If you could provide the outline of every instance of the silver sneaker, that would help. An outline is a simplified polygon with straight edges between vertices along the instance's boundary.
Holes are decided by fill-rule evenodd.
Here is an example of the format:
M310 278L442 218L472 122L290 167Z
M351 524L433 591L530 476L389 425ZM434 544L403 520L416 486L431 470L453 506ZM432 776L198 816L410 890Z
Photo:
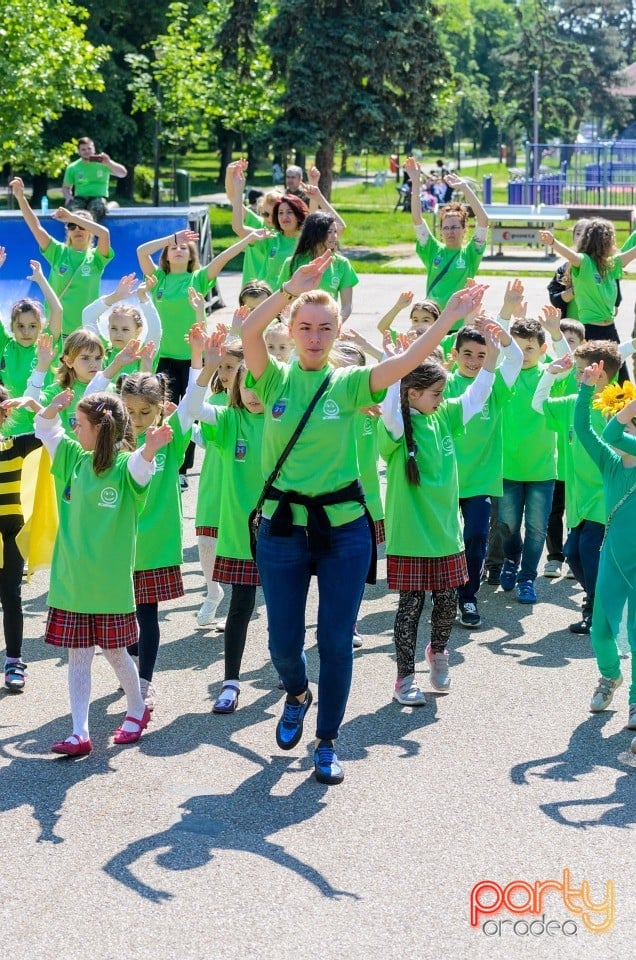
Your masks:
M451 680L449 674L448 662L449 656L447 651L440 653L433 653L430 643L427 647L425 656L430 668L430 683L434 690L441 693L448 693L451 685Z
M562 570L562 565L560 561L556 560L548 560L545 564L543 570L543 576L547 578L557 578L561 576Z
M415 682L414 675L410 675L396 682L392 698L401 704L409 706L420 706L425 705L426 701L424 693L420 689Z
M615 679L607 678L601 676L591 701L590 708L590 712L601 712L608 708L612 701L615 692L622 684L623 680L622 675Z
M627 729L636 730L636 703L629 703L629 712L628 716Z

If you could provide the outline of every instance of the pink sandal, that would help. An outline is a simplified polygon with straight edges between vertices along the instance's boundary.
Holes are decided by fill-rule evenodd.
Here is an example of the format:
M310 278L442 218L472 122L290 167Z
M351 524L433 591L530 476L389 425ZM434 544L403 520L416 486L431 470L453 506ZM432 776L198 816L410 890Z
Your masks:
M123 730L123 725L117 728L114 734L114 743L121 745L125 745L137 742L140 738L141 734L146 728L151 718L151 712L146 707L144 713L141 719L130 716L126 716L123 723L129 722L137 725L138 730L130 731Z

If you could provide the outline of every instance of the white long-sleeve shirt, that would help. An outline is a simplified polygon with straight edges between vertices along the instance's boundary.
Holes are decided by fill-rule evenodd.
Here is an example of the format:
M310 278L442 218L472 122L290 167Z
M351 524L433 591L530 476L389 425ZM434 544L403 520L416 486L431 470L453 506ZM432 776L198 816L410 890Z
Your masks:
M196 380L201 370L190 368L188 385L185 394L179 403L176 411L180 424L183 433L186 433L191 427L198 415L190 416L190 409L193 405L190 396L193 389L204 389L196 387ZM103 371L99 371L93 378L87 386L84 396L97 393L108 392L113 381L106 377Z
M474 416L482 410L491 392L494 381L494 373L482 369L460 398L462 406L464 424L468 423ZM381 411L382 419L388 431L395 440L399 439L404 433L404 425L400 402L400 394L401 382L396 382L388 388L387 394L381 405ZM419 411L412 409L412 413L418 415Z
M124 301L108 306L103 302L103 298L99 298L83 308L82 317L82 325L84 329L88 330L104 340L105 334L100 327L100 321L105 314L121 305ZM143 339L143 343L153 342L158 349L162 334L161 320L153 301L149 299L139 303L139 308L146 321L146 328Z

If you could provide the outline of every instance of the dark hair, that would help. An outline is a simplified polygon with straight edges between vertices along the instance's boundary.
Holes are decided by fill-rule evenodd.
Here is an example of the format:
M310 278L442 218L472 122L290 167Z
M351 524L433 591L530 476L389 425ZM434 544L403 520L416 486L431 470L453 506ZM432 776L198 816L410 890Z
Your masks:
M308 215L304 222L290 265L290 271L292 275L299 264L299 259L308 254L312 260L323 251L318 248L325 245L330 227L336 222L333 215L319 210Z
M83 398L78 403L76 409L85 414L90 424L98 429L93 458L93 469L97 475L107 471L113 465L118 449L135 450L135 439L127 412L123 403L119 397L111 393L96 393Z
M474 326L467 325L461 328L457 333L455 344L455 349L458 351L465 342L473 342L486 346L486 340L483 334Z
M225 354L235 358L240 361L244 361L244 356L242 344L239 339L235 339L227 343ZM217 369L211 382L211 392L215 394L224 392L224 388L219 378Z
M309 214L309 207L298 197L291 194L284 194L281 198L274 203L272 214L272 221L276 230L283 232L278 218L278 213L280 206L283 202L288 204L292 210L297 221L298 228L301 228Z
M585 339L585 327L580 321L566 318L560 321L560 329L563 334L570 333L578 337L582 343Z
M409 389L424 390L441 381L446 382L448 376L447 372L438 362L431 360L426 360L409 373L401 380L400 389L400 401L404 427L404 435L407 451L405 470L409 485L420 486L420 473L416 458L418 450L413 437L413 430L408 393Z
M41 304L29 298L23 298L15 303L12 307L10 317L10 325L12 326L19 316L25 313L32 312L42 327L44 325Z
M610 383L615 378L622 364L622 360L616 343L608 340L591 340L582 344L576 348L573 355L575 359L580 359L585 361L586 365L603 362L604 366L604 370Z
M167 378L162 372L155 375L145 372L139 372L120 378L117 387L118 392L124 402L126 397L134 397L144 399L149 403L160 407L159 426L163 423L165 412L165 405L167 398Z
M248 202L250 205L255 203L264 195L262 190L252 188L248 191L247 196Z
M524 340L531 340L536 339L541 347L546 341L544 329L538 321L530 318L526 319L520 318L514 321L510 327L509 332L511 336L515 336Z
M441 313L439 305L434 301L426 298L425 300L413 302L411 306L409 317L412 321L414 311L417 310L429 312L434 317L434 321L438 319Z
M586 227L580 241L578 252L587 254L593 261L602 277L606 277L613 265L613 258L616 247L614 225L609 221L602 218L592 218Z
M255 297L264 295L267 297L271 296L273 292L269 285L263 280L253 279L255 280L248 281L242 288L239 294L239 305L244 305L247 297Z
M187 266L187 272L191 273L198 269L200 265L197 247L193 242L188 242L187 246L190 254ZM168 260L168 246L165 246L162 250L159 262L159 268L166 274L170 273L170 264Z
M94 141L89 137L83 136L85 137L80 137L77 142L77 147L85 145L92 144L94 145Z

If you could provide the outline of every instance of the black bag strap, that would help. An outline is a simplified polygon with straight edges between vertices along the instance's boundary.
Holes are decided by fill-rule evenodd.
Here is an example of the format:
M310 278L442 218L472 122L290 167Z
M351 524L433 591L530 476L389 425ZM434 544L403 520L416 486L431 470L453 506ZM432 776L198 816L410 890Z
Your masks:
M427 296L429 296L434 288L445 275L455 261L458 257L461 250L460 248L450 260L448 260L444 267L436 277L427 290Z
M265 482L264 486L256 506L255 512L260 511L264 502L268 497L269 492L278 477L284 463L300 436L318 402L325 392L330 382L333 370L330 370L316 392L303 414L287 444L278 459L274 468Z

